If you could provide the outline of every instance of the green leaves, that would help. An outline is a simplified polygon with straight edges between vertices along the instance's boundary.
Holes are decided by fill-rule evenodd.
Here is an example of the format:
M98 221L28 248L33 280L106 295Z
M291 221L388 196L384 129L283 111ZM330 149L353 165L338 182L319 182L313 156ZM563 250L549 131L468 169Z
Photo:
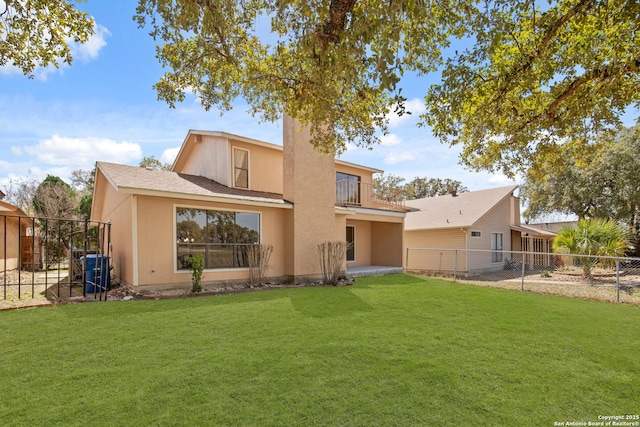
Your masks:
M378 142L377 130L386 131L388 124L387 113L396 100L400 100L398 84L405 70L434 71L440 62L440 46L446 44L450 27L459 21L452 12L443 15L415 1L341 0L332 2L292 0L286 1L267 1L261 0L204 2L192 0L140 0L136 17L138 24L152 27L151 33L160 43L158 58L169 70L156 85L159 97L172 105L182 100L187 90L197 93L204 108L229 109L235 97L243 97L249 105L251 113L267 121L279 119L284 112L311 127L313 143L322 152L341 152L349 142L369 147Z
M640 170L640 125L624 130L613 136L603 135L586 145L584 141L572 141L565 143L562 155L545 163L538 163L528 171L521 188L521 197L528 204L524 216L531 219L542 215L557 212L574 214L581 218L610 218L624 223L631 231L635 240L639 242L640 230L640 188L637 183ZM635 244L635 251L640 250L640 245Z
M12 65L18 68L26 75L31 76L36 67L42 67L53 66L58 68L61 62L71 64L73 60L69 45L71 41L78 43L86 42L94 32L94 21L86 13L76 9L71 0L26 0L22 1L7 1L0 3L0 66Z
M566 254L575 254L580 262L585 277L590 277L592 269L599 263L604 263L608 261L597 257L610 257L623 256L629 247L629 233L627 228L617 221L605 219L580 219L575 227L565 227L560 230L553 243L553 248L555 252Z
M510 176L516 172L526 170L536 159L559 155L567 139L588 139L603 130L619 125L619 117L626 107L639 102L637 65L640 55L637 32L637 15L640 9L637 4L619 0L606 2L565 0L552 2L547 10L534 9L529 1L485 2L487 11L471 17L470 36L475 36L476 45L451 59L443 69L443 82L431 89L427 96L428 111L422 118L444 142L463 145L462 163L473 169L500 170Z
M429 125L440 140L450 145L462 144L462 163L472 169L499 170L510 176L526 170L539 159L558 158L567 140L589 141L592 136L619 125L622 111L640 102L639 82L640 48L638 25L639 3L625 0L554 0L540 7L528 0L489 0L481 2L439 0L427 3L416 0L339 0L329 1L278 0L211 1L193 0L140 0L135 19L142 26L148 25L159 44L157 57L168 70L156 86L159 98L172 105L183 100L186 91L197 93L204 108L228 110L239 96L248 102L251 113L267 121L278 120L283 112L311 127L313 142L320 151L339 152L349 143L369 147L378 142L378 131L388 132L388 111L399 99L403 75L410 71L421 75L441 70L443 81L426 90L427 112L422 115L420 124ZM443 58L443 52L455 42L458 49L450 58Z

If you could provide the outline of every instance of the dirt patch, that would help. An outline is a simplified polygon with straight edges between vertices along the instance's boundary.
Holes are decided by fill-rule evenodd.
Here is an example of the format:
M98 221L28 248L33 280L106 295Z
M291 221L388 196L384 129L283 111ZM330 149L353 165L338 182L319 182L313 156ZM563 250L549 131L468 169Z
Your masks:
M466 278L457 278L456 282L480 286L531 292L543 294L554 295L611 302L618 302L636 305L640 305L640 275L623 273L619 277L620 289L618 290L616 284L616 275L609 272L600 273L596 272L591 280L584 279L581 272L563 271L526 273L523 279L519 272L500 271L476 277ZM453 280L453 277L443 277L438 277L447 280Z

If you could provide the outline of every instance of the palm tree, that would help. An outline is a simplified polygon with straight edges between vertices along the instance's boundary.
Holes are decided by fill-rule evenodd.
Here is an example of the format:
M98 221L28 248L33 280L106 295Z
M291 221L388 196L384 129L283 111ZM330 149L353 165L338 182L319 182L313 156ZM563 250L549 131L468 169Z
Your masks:
M628 229L619 222L612 220L594 218L596 219L580 219L575 227L565 227L560 230L553 243L554 252L576 255L583 269L584 278L592 279L591 271L601 260L602 256L622 256L629 247L630 237Z

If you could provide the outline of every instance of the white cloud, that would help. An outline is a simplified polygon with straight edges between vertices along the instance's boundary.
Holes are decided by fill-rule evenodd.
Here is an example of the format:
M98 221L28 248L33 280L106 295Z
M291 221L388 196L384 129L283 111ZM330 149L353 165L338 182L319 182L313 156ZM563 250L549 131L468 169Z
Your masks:
M516 176L515 179L511 179L504 175L500 173L498 173L490 176L487 181L491 184L507 185L514 184L514 183L519 184L521 180L521 176Z
M175 147L173 148L165 149L162 154L160 160L162 163L173 164L178 154L181 147Z
M117 142L111 139L90 137L86 138L71 138L54 135L49 139L40 141L37 145L24 147L24 153L33 156L40 162L45 164L71 167L75 169L92 169L96 161L105 161L119 163L129 163L142 158L142 150L139 144L127 142Z
M416 159L416 152L411 151L406 151L404 152L395 152L389 153L385 158L383 163L391 165L395 164Z
M22 151L21 147L12 146L11 149L12 153L17 156L21 156L22 155Z
M398 135L394 134L389 134L385 135L380 136L380 145L387 146L394 146L399 144L403 141L402 140Z
M12 64L6 64L8 65L0 66L0 73L7 75L14 74L22 74L22 72L19 68Z
M90 36L85 43L77 43L71 38L65 39L69 47L71 54L74 59L79 59L88 62L97 58L101 49L107 44L105 39L111 35L110 31L105 27L97 23L94 28L94 34ZM32 74L37 78L41 80L47 80L48 75L58 71L62 73L64 69L70 67L58 57L59 68L57 68L53 65L49 65L45 67L36 67ZM23 74L22 70L11 62L0 68L0 73L5 75L16 74Z
M389 124L390 127L395 127L399 126L412 119L416 120L419 115L426 111L425 104L421 99L415 98L416 99L409 100L405 102L405 108L406 112L410 112L411 114L406 113L400 117L394 112L395 106L391 107L388 114Z
M97 23L94 28L95 32L86 42L81 44L72 41L68 41L70 48L73 57L81 59L85 61L89 61L97 58L100 51L107 44L105 38L111 36L110 31L105 27Z
M349 152L350 151L352 152L361 148L356 145L356 144L349 142L347 142L345 146L345 152Z

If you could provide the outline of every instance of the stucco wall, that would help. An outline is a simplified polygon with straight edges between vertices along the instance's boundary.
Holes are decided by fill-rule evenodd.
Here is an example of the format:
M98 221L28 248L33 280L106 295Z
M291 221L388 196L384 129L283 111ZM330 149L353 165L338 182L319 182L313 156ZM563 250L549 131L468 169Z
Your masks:
M283 128L283 157L284 198L294 203L294 210L288 217L285 231L288 235L286 253L289 260L285 273L296 280L313 280L321 277L320 263L318 261L317 248L319 244L328 241L334 241L339 232L336 228L335 195L335 162L332 156L318 153L310 143L310 132L308 128L302 128L299 123L285 116Z
M371 234L372 238L371 245L371 265L394 266L398 267L402 266L403 238L403 224L384 222L373 222L371 225Z
M96 174L94 200L98 200L92 211L92 220L111 223L111 239L112 255L111 264L113 268L113 274L119 282L130 286L134 284L133 248L133 195L117 193L113 187L99 170Z

